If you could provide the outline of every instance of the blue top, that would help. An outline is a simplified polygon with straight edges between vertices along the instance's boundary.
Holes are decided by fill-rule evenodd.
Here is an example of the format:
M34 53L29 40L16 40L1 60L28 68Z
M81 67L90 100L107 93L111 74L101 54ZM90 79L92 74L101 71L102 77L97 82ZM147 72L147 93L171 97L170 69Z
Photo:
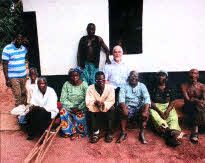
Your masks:
M138 82L138 85L134 88L131 87L128 83L121 86L123 87L120 88L119 99L119 103L124 103L129 107L133 107L139 109L144 105L147 104L151 105L151 102L149 93L146 87L143 83Z
M8 78L19 78L24 77L28 74L26 72L25 60L26 52L27 54L27 49L22 45L21 44L20 48L16 48L14 44L12 43L8 45L3 49L2 56L2 60L7 61L8 61Z
M126 63L122 60L119 64L117 63L113 60L112 60L111 64L105 64L103 71L105 75L105 79L109 82L109 84L113 85L115 89L118 87L119 87L123 84L126 84L126 82L130 72L129 68Z

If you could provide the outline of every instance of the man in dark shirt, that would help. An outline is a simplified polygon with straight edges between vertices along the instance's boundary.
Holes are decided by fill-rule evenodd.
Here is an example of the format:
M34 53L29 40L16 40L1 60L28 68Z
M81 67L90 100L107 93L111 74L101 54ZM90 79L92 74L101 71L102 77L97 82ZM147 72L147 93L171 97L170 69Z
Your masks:
M78 54L77 58L78 66L79 66L85 71L81 74L81 78L89 85L94 84L95 82L95 73L98 72L100 57L100 52L102 47L103 49L106 54L106 63L110 64L111 63L109 57L109 55L110 53L108 48L101 37L94 34L96 29L95 24L91 23L89 23L87 27L87 31L88 35L81 38L80 41L78 49Z

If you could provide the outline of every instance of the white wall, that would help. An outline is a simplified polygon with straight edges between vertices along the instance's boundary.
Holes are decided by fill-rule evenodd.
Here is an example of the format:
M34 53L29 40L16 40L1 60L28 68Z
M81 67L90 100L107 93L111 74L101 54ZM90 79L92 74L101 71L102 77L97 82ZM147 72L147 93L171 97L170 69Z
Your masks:
M128 62L130 66L137 69L141 72L154 72L163 69L169 71L187 71L194 68L205 71L204 57L205 49L205 18L205 0L144 0L143 13L143 54L137 55L127 55L123 58ZM95 23L97 28L96 34L101 36L107 45L109 45L109 29L108 0L63 0L59 1L55 0L23 0L24 11L36 11L40 54L41 71L43 75L60 75L67 74L67 69L76 65L76 57L79 40L83 35L86 35L86 27L89 22ZM103 61L101 61L101 68L103 65Z
M205 69L204 59L205 49L204 42L205 44L205 1L203 0L144 0L143 16L143 51L144 59L142 56L139 60L140 62L145 64L140 65L144 71L157 71L160 69L165 69L169 71L187 71L193 68L197 68L204 71Z
M36 11L37 23L38 37L39 41L40 57L41 75L63 75L67 74L69 68L76 66L77 60L77 50L79 41L82 36L87 35L86 28L88 23L94 23L96 26L96 35L101 36L106 44L109 45L109 25L108 4L107 0L68 0L59 0L61 1L53 0L23 0L24 12L29 11Z

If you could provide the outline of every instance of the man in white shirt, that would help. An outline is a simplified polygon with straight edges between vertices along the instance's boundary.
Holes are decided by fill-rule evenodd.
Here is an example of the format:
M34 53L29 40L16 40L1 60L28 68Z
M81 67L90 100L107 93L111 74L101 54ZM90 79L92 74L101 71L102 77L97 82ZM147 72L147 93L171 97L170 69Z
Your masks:
M111 64L106 64L104 67L103 71L105 75L106 82L114 86L115 90L115 99L116 103L118 102L118 98L120 87L121 85L126 84L126 82L130 72L128 67L126 63L122 60L123 54L123 49L118 45L113 48L113 61L112 59Z
M26 116L26 118L28 122L28 136L27 140L31 140L35 138L38 134L42 134L49 125L49 124L51 121L51 119L54 119L57 115L59 111L58 112L57 105L57 96L53 88L47 86L47 82L45 78L41 77L38 80L37 85L38 83L38 88L33 94L30 102L32 106L30 111Z

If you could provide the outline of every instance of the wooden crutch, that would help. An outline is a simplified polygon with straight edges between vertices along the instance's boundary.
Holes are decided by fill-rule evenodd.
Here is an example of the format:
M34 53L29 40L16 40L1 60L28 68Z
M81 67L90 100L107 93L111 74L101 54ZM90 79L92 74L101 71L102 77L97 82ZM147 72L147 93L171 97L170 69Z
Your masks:
M45 150L45 147L47 143L52 137L53 134L50 135L50 131L55 121L55 120L54 118L48 128L43 134L35 145L34 147L24 161L24 163L28 163L34 158L36 154L38 154L37 157L36 161L35 162L41 159L40 158L39 155L40 157L41 153ZM60 129L60 125L58 128L59 128L58 131L56 129L55 135L57 134ZM43 143L41 143L42 141L43 140ZM42 139L44 138L44 140Z
M46 147L45 145L45 148L41 151L43 152L39 153L39 157L38 158L37 156L36 163L41 163L43 159L45 156L45 155L52 144L54 139L59 131L61 127L60 125L59 125L55 132L56 133L51 133L51 134L48 141L47 140L48 143Z

